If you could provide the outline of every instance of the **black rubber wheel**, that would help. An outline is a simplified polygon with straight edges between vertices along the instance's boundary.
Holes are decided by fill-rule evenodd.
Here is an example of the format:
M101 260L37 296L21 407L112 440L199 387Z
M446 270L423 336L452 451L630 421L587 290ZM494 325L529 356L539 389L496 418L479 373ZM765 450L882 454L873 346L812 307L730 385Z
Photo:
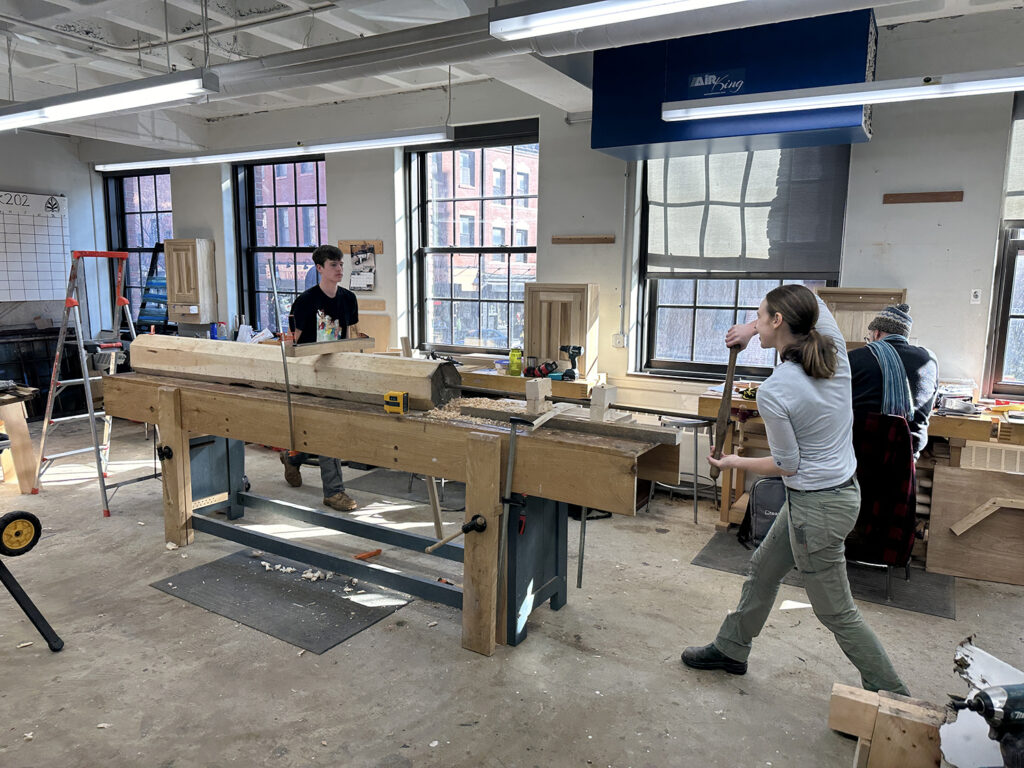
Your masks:
M31 550L39 540L41 533L41 525L37 517L30 513L22 511L14 511L0 517L0 554L10 556L16 556L24 554Z

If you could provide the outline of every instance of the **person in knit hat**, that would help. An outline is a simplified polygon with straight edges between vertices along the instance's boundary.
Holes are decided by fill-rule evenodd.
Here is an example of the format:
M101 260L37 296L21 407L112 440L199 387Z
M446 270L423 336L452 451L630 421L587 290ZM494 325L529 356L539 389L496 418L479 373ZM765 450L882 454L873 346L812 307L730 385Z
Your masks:
M909 314L910 306L905 304L887 306L872 320L868 327L870 331L878 331L881 335L892 334L909 337L913 322Z
M877 314L868 325L869 334L865 339L867 346L850 351L849 355L852 372L852 403L854 412L881 413L903 416L907 421L911 434L915 461L926 445L929 418L937 396L938 380L938 365L934 354L926 348L910 344L909 337L913 324L909 304L889 305Z

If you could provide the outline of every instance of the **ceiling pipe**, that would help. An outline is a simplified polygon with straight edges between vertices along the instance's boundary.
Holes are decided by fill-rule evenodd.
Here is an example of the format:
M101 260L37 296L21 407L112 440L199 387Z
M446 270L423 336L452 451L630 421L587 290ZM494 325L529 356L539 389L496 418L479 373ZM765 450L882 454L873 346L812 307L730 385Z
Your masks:
M0 13L0 20L15 25L25 26L48 33L53 34L108 50L128 53L136 55L141 51L148 53L168 45L202 39L205 33L201 29L171 37L167 40L157 38L142 44L121 45L32 22ZM276 22L309 15L314 12L336 7L335 0L326 1L297 11L293 10L265 15L258 18L209 30L209 36L213 36L241 31Z
M895 4L905 0L761 0L732 7L724 6L539 38L507 42L489 36L487 14L482 14L324 45L211 66L221 82L221 92L210 96L210 102L260 93L341 82L348 80L425 68L469 63L479 60L523 54L551 57L712 33L727 30Z
M528 53L551 57L658 41L892 4L903 0L761 0L733 8L726 6L538 38L506 42L490 37L485 14L326 45L213 66L221 81L221 92L211 101L262 92L317 85L429 67L464 64L474 61Z

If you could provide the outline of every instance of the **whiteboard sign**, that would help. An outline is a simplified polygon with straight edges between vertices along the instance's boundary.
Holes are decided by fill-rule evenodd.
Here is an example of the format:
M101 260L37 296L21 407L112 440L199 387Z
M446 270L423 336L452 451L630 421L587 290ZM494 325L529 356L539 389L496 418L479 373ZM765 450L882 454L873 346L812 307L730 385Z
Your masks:
M34 194L5 191L0 191L0 214L23 214L33 216L44 216L59 217L67 215L67 199L63 196Z

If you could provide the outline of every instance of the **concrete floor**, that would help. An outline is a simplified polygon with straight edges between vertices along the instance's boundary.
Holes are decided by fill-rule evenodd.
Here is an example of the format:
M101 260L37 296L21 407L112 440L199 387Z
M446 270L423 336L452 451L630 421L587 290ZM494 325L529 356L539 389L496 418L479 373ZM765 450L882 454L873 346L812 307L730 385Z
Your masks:
M754 651L746 677L692 671L680 666L679 653L685 645L708 642L738 597L741 577L688 564L714 531L715 513L706 501L694 526L690 503L659 495L649 513L588 524L584 586L575 590L577 523L570 520L570 601L560 612L539 608L530 620L528 640L517 648L500 647L491 659L461 649L460 613L419 599L319 657L151 588L148 584L239 549L236 545L199 534L194 545L172 553L163 547L160 485L154 480L122 488L112 499L112 518L102 518L95 480L59 480L57 469L39 496L19 496L16 483L0 486L0 510L24 509L41 516L45 536L27 556L3 559L67 644L62 653L52 654L8 594L0 590L0 761L3 768L105 766L511 766L849 766L856 745L826 727L831 683L859 684L857 673L809 609L775 610ZM868 603L860 606L915 695L941 704L947 692L965 692L952 670L952 651L961 639L975 633L979 645L1019 667L1024 656L1024 588L960 579L957 588L957 620L945 620ZM320 495L316 468L304 468L304 488L285 487L276 453L250 445L246 467L255 492L317 506ZM114 481L136 473L152 452L139 425L117 423L113 451ZM354 498L383 518L426 522L427 509L388 510L379 498L353 491ZM366 543L335 536L316 542L348 554L364 550ZM803 590L783 585L778 600L805 601ZM60 444L81 443L81 434L68 433ZM398 564L402 556L384 552L382 563Z

